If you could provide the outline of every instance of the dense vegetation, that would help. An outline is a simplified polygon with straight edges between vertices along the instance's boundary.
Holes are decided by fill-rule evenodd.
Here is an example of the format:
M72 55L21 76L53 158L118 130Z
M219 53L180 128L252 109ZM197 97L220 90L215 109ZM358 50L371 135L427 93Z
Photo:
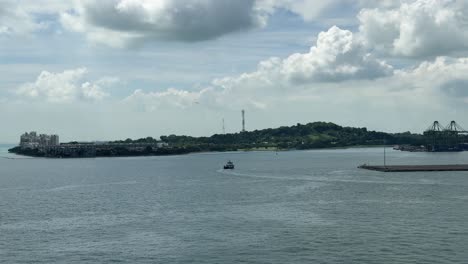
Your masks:
M171 135L167 136L162 136L161 140L168 143L173 147L192 148L201 151L225 151L243 149L263 149L267 148L290 149L306 149L340 147L380 145L387 144L399 144L420 145L424 144L424 139L422 135L418 134L413 134L409 132L392 134L383 132L369 131L365 128L361 128L343 127L332 123L322 122L316 122L303 125L299 124L289 127L283 127L230 134L216 134L210 137L196 137ZM140 142L146 140L140 138Z
M65 157L103 157L126 156L165 155L173 155L207 151L225 151L279 149L285 150L294 149L335 148L341 147L381 145L385 144L394 145L423 145L425 140L423 135L408 132L392 134L383 132L369 131L365 128L343 127L332 123L316 122L303 125L299 124L289 127L283 127L228 134L217 134L207 137L176 136L178 135L161 136L160 140L150 137L135 140L129 139L110 143L127 143L110 147L97 147L94 153L87 153L85 148L71 151L65 150L59 153L44 153L36 149L22 149L18 147L11 149L10 152L30 156ZM138 150L132 147L136 143L149 145L145 148ZM166 142L168 146L153 147L156 143ZM69 144L78 144L78 142L70 142Z

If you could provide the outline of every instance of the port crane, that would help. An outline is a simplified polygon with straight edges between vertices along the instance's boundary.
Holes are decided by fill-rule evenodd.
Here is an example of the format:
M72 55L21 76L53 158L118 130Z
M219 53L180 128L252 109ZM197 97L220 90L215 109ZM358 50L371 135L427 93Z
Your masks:
M434 121L424 132L423 134L426 138L427 146L428 151L460 151L464 149L462 145L462 137L468 135L468 131L459 125L456 121L452 121L445 127L441 125L438 121Z

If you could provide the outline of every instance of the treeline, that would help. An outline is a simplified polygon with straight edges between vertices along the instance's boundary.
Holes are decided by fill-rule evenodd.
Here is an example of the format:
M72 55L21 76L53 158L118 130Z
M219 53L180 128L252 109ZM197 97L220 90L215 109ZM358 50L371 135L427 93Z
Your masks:
M168 143L174 147L187 147L200 149L202 151L216 151L261 148L298 149L306 149L357 146L364 146L390 144L392 145L396 144L421 145L425 143L424 137L419 134L413 134L409 132L401 133L389 133L369 131L365 128L342 127L333 123L321 122L315 122L307 124L298 124L294 126L274 128L229 134L216 134L210 137L196 137L171 135L167 136L161 136L161 140Z
M162 136L158 139L148 137L134 140L128 139L110 143L131 143L148 144L144 149L135 149L130 146L117 146L109 148L96 148L94 153L86 153L87 149L70 150L66 149L59 153L44 153L37 149L24 149L16 147L8 151L23 155L39 157L101 157L134 156L174 155L208 151L230 151L264 149L309 149L343 147L381 145L385 144L394 145L410 145L419 146L425 144L425 139L423 135L408 132L402 133L389 133L369 131L365 128L342 127L333 123L319 122L306 124L298 124L294 126L274 128L228 134L218 134L208 137L177 136L177 135ZM163 142L169 144L154 148L154 144Z

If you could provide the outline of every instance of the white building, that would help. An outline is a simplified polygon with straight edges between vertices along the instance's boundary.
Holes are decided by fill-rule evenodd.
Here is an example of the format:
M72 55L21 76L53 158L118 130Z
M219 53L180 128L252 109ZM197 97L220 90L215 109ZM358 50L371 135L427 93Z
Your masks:
M40 134L38 137L37 132L33 131L29 133L27 133L27 132L20 136L20 146L24 148L34 148L46 146L56 146L60 144L58 135L54 135Z

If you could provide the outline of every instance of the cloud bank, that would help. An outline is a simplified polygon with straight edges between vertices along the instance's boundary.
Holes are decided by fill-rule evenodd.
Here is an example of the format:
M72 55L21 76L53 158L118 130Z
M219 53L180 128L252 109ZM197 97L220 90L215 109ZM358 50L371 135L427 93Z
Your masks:
M256 71L242 74L236 77L228 77L214 80L211 87L206 88L198 92L194 92L172 89L162 92L145 93L138 90L126 100L139 100L142 105L147 105L149 109L156 109L156 106L166 105L163 101L170 101L172 106L180 106L187 107L198 101L204 105L241 107L245 105L256 108L264 108L268 106L265 99L273 97L282 96L278 93L293 93L320 84L339 83L356 80L372 80L393 74L393 68L385 62L377 59L367 53L361 44L357 41L352 32L335 27L331 27L328 31L320 33L315 46L311 47L309 53L299 53L293 54L283 60L279 58L273 58L260 62Z
M418 0L416 1L408 1L393 9L378 8L374 9L365 9L360 12L358 16L360 23L360 31L364 41L369 48L378 50L385 53L397 56L416 57L422 57L451 55L461 52L465 54L468 46L468 22L467 18L468 10L468 4L466 1L446 0Z
M121 63L127 57L129 66L114 65L97 71L114 71L126 76L131 84L112 94L105 88L116 83L113 79L91 80L85 68L74 69L76 65L62 67L73 69L61 72L44 71L18 87L15 82L17 99L33 113L35 107L48 109L47 115L61 109L69 109L75 117L88 118L99 126L97 114L104 113L100 121L108 122L108 128L119 127L126 133L140 132L143 127L150 133L163 123L165 129L195 130L212 124L213 117L219 119L229 112L237 119L240 108L263 117L255 119L257 127L280 125L320 119L351 125L370 125L376 128L402 128L413 124L419 132L421 124L428 124L435 119L460 119L467 115L468 92L466 88L468 84L468 47L467 4L463 1L451 0L379 1L357 0L334 1L278 0L251 1L169 0L156 1L142 0L106 0L102 1L76 0L73 5L59 5L49 10L46 4L53 1L24 1L22 7L9 0L0 3L0 37L35 33L47 28L49 24L34 14L48 14L59 19L65 29L78 33L71 38L80 40L83 36L91 42L119 47L164 41L190 42L207 41L197 45L182 45L190 52L213 56L210 40L241 31L262 27L279 9L283 9L279 16L298 14L305 22L303 27L316 26L325 13L340 4L355 7L365 6L348 28L333 26L316 35L316 42L299 53L284 52L282 57L262 58L255 69L232 72L245 72L240 74L214 74L209 76L222 76L214 80L200 74L200 81L209 83L192 88L163 84L158 78L165 61L154 63L156 56L142 57L152 53L164 53L166 59L172 56L181 56L177 47L158 50L158 47L149 47L140 54L134 51L95 49L81 43L76 46L92 53L104 51L111 62ZM233 47L223 49L234 53L250 47L255 54L257 46L233 41ZM1 99L5 113L15 111L15 99ZM152 68L145 73L154 78L147 82L136 77L142 66ZM171 78L175 79L185 72L179 68ZM88 66L98 68L104 66L89 61ZM45 66L31 65L39 68L34 74L39 73ZM223 45L237 36L220 41ZM137 59L146 63L132 65ZM29 114L25 112L23 120L28 120ZM246 55L241 53L236 63ZM133 66L131 75L125 72ZM200 51L195 49L202 46L207 48ZM206 120L201 127L197 121ZM116 110L120 118L115 122ZM222 67L216 64L206 68ZM86 117L81 111L87 108ZM217 72L228 71L226 67ZM204 130L198 134L211 133ZM122 59L112 60L121 55Z
M162 40L190 42L208 40L230 33L250 29L264 25L266 19L259 10L255 8L255 0L242 0L238 1L224 0L160 0L156 1L150 0L106 0L100 1L82 0L77 2L73 11L62 14L61 21L67 29L85 34L92 41L98 42L113 46L124 46L146 41Z
M18 88L16 94L24 98L41 100L45 100L49 102L60 103L72 102L77 100L94 101L101 100L110 95L104 91L102 87L103 86L113 83L113 79L105 78L95 82L85 81L84 78L87 73L87 68L79 68L72 70L67 70L61 73L53 73L46 71L42 71L35 82L27 83Z

